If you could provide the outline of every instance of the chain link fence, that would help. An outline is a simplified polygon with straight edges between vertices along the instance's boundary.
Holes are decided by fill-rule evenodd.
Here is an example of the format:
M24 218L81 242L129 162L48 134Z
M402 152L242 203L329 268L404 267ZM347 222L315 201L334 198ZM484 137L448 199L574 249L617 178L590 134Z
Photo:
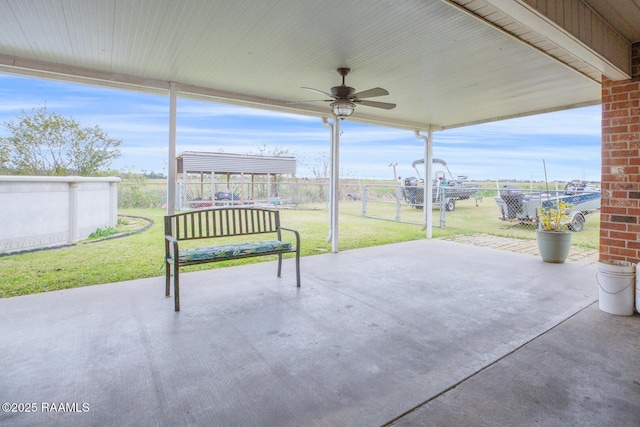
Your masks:
M599 188L578 183L555 183L550 186L554 189L547 190L544 183L531 184L521 183L504 184L488 183L478 183L458 187L436 186L432 188L433 200L432 227L441 231L436 235L449 236L459 234L467 236L478 235L487 235L525 239L535 239L535 230L537 226L537 211L539 207L548 208L553 207L556 200L561 198L573 206L569 214L569 220L565 223L566 229L577 232L573 241L594 249L598 248L600 192ZM372 184L363 186L363 203L362 212L365 217L424 225L425 221L424 204L424 187L413 185L381 185Z
M598 249L599 238L599 190L589 187L573 189L574 195L566 194L565 183L552 183L548 191L544 183L534 183L479 182L465 184L464 187L433 186L432 235L437 238L454 238L458 236L492 236L536 240L536 208L544 202L544 197L552 198L561 195L570 195L569 204L584 198L593 197L595 205L578 211L580 215L573 217L567 228L574 228L573 243L591 249ZM178 183L179 210L204 208L219 205L239 204L271 206L293 209L328 209L329 189L328 179L299 179L294 182L259 182L255 183L225 182L192 182L185 187L182 183ZM358 216L365 218L409 223L421 227L425 226L424 197L424 187L413 182L404 182L395 184L382 184L374 181L342 180L339 187L340 215ZM156 191L158 200L156 206L166 202L166 195ZM154 189L160 188L161 184L154 182Z
M239 205L269 205L287 207L317 207L327 203L329 196L329 184L327 179L299 179L294 181L257 179L253 181L239 179L235 176L228 180L223 176L212 180L209 175L195 175L184 181L176 182L177 210L204 208L214 206ZM362 183L356 180L341 183L339 191L339 199L353 201L361 199Z

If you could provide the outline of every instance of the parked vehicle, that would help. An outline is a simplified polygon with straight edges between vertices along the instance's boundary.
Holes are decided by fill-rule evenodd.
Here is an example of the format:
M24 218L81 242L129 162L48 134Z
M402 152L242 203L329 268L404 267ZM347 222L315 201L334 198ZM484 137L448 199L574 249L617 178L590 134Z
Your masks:
M444 197L444 203L446 211L454 211L457 200L462 200L474 197L481 188L478 186L464 183L465 176L458 176L458 179L454 178L447 166L446 162L442 159L434 158L431 162L443 165L446 169L449 175L449 179L447 179L444 171L436 171L435 176L432 182L432 202L437 203ZM419 185L423 180L413 176L405 178L403 189L405 200L413 206L421 210L424 205L424 187ZM416 166L419 164L424 164L424 159L415 160L412 165L419 176L419 172Z
M228 191L215 192L214 197L215 205L220 206L237 205L242 203L241 201L241 197L239 194Z
M600 188L588 185L585 181L574 180L566 184L564 190L525 193L519 186L503 186L495 200L501 212L500 220L538 225L538 207L556 207L558 201L562 200L571 205L571 210L567 212L568 218L566 225L571 230L575 232L582 231L586 218L600 210L601 193Z
M242 198L237 193L233 193L228 191L222 191L220 192L216 192L214 195L214 200L239 200Z

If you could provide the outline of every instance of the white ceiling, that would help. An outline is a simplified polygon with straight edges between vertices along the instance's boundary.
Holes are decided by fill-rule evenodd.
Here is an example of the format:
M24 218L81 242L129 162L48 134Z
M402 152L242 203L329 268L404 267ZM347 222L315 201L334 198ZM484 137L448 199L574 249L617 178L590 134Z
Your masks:
M170 82L178 83L180 95L318 116L329 115L329 103L286 104L290 102L324 98L300 88L306 86L326 91L340 83L337 67L351 67L346 83L359 91L378 86L388 89L390 95L370 100L397 103L394 111L358 106L351 120L419 130L448 128L498 119L600 103L600 85L594 78L569 66L470 13L455 3L442 0L217 0L96 0L1 0L0 5L0 71L95 83L138 90L167 92ZM620 24L623 35L637 39L640 16ZM611 8L615 2L623 10L631 3L632 11L640 11L635 1L590 1Z

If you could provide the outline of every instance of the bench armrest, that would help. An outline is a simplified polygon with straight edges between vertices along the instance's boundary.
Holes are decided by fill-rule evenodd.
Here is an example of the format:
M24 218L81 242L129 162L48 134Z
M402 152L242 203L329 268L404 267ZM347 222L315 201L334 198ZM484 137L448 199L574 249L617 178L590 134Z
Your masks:
M166 259L171 258L176 258L179 253L179 244L177 239L170 235L165 235L165 257Z
M300 244L300 236L298 231L293 229L280 226L277 233L278 235L278 239L281 240L281 230L285 230L294 233L296 242L296 250L299 250Z

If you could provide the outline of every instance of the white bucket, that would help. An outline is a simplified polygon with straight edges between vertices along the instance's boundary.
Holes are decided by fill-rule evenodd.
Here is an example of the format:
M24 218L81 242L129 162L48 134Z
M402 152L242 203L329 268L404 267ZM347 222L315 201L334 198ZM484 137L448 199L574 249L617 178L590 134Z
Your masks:
M635 298L635 308L638 313L640 313L640 285L638 282L640 279L637 275L636 277L636 281ZM638 268L635 269L638 270Z
M634 314L635 275L635 265L625 261L609 260L598 262L598 269L596 277L599 287L599 309L612 314L629 316Z

